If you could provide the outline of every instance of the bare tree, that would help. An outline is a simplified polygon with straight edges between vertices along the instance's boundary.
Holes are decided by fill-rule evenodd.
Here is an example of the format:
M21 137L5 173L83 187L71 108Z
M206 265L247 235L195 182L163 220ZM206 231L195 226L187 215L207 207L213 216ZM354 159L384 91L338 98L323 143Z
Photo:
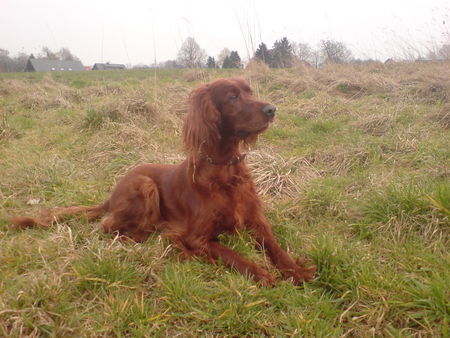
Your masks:
M0 72L20 72L24 70L27 62L28 60L28 55L22 52L20 52L15 56L10 56L10 55L9 51L0 48Z
M179 64L178 64L176 60L168 60L164 62L163 61L160 67L157 68L165 68L170 69L181 68L183 67Z
M313 64L314 62L313 51L310 46L306 43L300 43L294 44L293 42L293 46L295 57L296 55L297 60L309 63L309 64Z
M15 65L15 70L16 72L20 72L24 71L25 68L28 60L30 56L22 52L19 52L15 58L14 57Z
M62 47L56 54L58 58L58 59L68 61L80 61L78 57L76 57L68 48Z
M344 63L350 61L352 57L351 51L346 47L344 43L332 40L321 40L321 50L326 63Z
M438 58L444 60L450 60L450 44L445 44L439 49L438 54Z
M14 71L14 62L10 56L9 55L9 51L0 48L0 72L10 72Z
M41 48L41 52L38 56L38 58L53 60L75 61L80 61L80 59L72 53L69 49L69 48L64 47L60 49L60 50L56 52L52 51L49 47L45 46Z
M323 64L324 60L322 52L318 49L314 50L313 49L311 57L312 59L312 65L316 68L318 68Z
M42 46L41 52L38 56L38 58L40 58L52 60L59 60L57 53L53 52L49 47L45 46L43 48Z
M193 37L188 37L183 43L178 53L177 60L178 63L187 68L201 68L205 66L206 56L207 58L206 52L202 49L200 47Z

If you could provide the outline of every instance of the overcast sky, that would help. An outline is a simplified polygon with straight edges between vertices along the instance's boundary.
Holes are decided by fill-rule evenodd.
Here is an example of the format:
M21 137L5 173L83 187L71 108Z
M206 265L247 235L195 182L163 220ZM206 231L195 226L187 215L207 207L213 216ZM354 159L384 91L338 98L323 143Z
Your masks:
M446 0L387 0L291 1L281 0L261 1L165 0L156 1L144 0L81 0L77 1L57 0L0 0L0 48L7 49L13 54L21 51L38 54L43 45L55 50L66 46L88 66L96 62L106 62L131 64L159 62L176 58L177 52L186 37L193 36L208 55L216 56L224 47L238 51L243 59L247 58L248 53L262 41L271 47L274 41L285 36L296 42L306 42L314 47L323 39L332 39L344 42L357 57L384 59L401 54L413 48L426 49L449 40L450 24L450 2Z

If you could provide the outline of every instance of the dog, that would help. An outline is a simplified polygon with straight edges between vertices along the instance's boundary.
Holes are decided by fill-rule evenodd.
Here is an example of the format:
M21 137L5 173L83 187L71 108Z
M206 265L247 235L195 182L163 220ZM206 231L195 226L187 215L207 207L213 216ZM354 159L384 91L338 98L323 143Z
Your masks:
M95 207L78 206L48 210L38 217L14 217L11 221L16 227L23 228L34 226L50 227L61 215L81 213L91 220L106 215L101 223L105 232L127 237L137 242L144 242L153 231L160 231L166 236L188 257L199 256L211 261L220 261L266 286L274 284L275 280L269 272L218 242L218 236L223 233L246 229L254 236L259 248L267 253L274 265L286 279L291 279L295 285L312 280L316 271L316 266L306 267L300 262L293 260L278 244L267 219L262 212L262 206L244 156L241 151L242 145L254 143L259 135L267 129L275 117L276 107L254 97L248 82L238 78L227 78L205 84L194 90L189 97L189 108L183 130L183 144L188 157L179 165L155 164L144 164L133 169L119 181L107 201Z

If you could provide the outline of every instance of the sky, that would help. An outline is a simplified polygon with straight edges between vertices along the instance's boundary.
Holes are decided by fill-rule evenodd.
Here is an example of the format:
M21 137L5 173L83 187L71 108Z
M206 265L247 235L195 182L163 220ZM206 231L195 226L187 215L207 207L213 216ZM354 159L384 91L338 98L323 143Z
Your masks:
M356 57L384 60L390 57L401 58L412 52L424 54L430 49L436 49L442 43L450 43L450 2L442 0L341 0L337 1L235 0L216 1L212 0L162 0L158 1L144 0L81 0L77 1L59 0L0 0L0 47L14 55L19 52L39 54L42 47L46 46L55 51L67 46L86 65L92 65L97 62L105 62L131 64L150 64L176 58L179 48L187 37L192 36L209 56L217 56L224 47L238 51L242 59L248 58L262 40L270 48L276 40L286 36L290 41L307 43L316 48L320 41L329 39L344 42Z

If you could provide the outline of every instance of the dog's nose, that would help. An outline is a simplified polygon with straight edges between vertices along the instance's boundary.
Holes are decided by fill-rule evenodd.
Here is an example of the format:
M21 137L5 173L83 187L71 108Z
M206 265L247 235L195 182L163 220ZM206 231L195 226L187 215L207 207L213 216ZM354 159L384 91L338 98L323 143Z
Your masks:
M272 117L275 115L276 107L272 105L266 105L262 110L267 116Z

